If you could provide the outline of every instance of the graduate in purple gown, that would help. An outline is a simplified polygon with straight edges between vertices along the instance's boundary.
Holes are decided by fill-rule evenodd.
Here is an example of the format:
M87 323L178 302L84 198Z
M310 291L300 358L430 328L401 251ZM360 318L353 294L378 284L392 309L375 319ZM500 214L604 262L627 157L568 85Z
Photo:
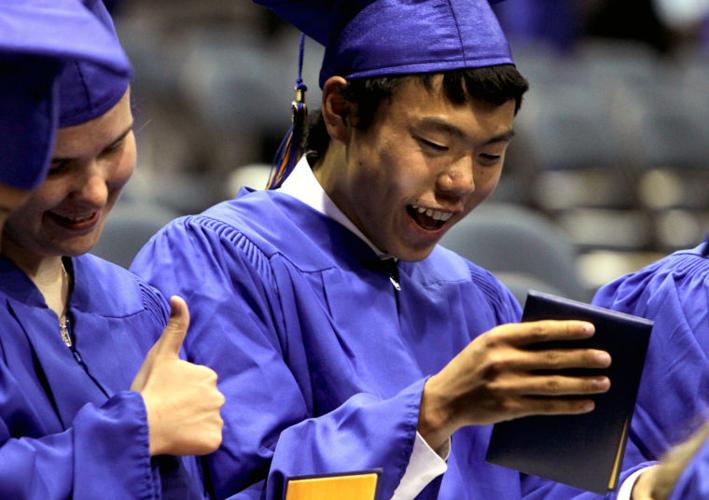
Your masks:
M647 459L657 459L673 445L687 438L690 433L709 416L709 238L695 248L676 252L634 273L622 277L600 289L594 299L595 304L654 320L654 324L631 430L640 444L639 448Z
M213 451L221 440L220 408L223 398L216 388L216 376L211 370L181 361L178 355L189 319L184 301L172 299L174 313L168 324L168 306L158 292L124 269L86 254L100 235L103 223L134 167L135 151L128 88L130 67L116 39L109 16L99 1L86 1L93 15L77 0L29 1L0 6L2 64L23 70L0 77L2 115L2 163L0 167L5 222L0 256L0 498L24 499L77 498L201 498L201 485L188 475L182 460L164 454L183 455Z
M520 305L489 272L436 244L443 234L491 193L499 178L514 119L528 85L513 65L506 40L486 0L369 1L263 2L327 47L320 78L323 98L319 122L309 130L309 153L296 163L299 120L268 191L242 191L235 199L171 223L148 242L131 267L166 294L180 293L190 302L193 324L185 345L188 359L215 368L226 396L224 438L221 448L206 459L206 476L215 497L281 499L288 477L381 468L380 498L472 499L565 498L593 495L486 463L485 458L492 423L531 414L574 414L592 410L590 395L606 391L610 382L605 377L566 377L532 373L536 368L567 367L602 368L610 363L607 353L591 350L530 352L523 346L544 339L585 338L592 334L592 325L580 322L519 323Z

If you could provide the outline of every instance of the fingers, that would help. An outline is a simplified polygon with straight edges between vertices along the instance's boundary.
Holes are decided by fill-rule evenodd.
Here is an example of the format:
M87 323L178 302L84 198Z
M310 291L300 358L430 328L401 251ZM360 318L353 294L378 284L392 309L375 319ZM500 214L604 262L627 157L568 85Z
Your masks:
M190 318L187 305L181 297L173 295L170 299L171 312L169 321L160 338L156 344L157 355L161 357L166 356L177 357L184 341L189 326Z
M575 377L553 374L555 375L542 375L513 377L493 383L490 388L498 398L525 396L544 396L548 397L571 396L581 396L604 393L608 391L611 384L609 378L604 376Z
M507 400L504 404L504 411L509 419L517 418L534 415L567 415L582 414L591 412L596 407L592 399L568 399L536 397L523 397L523 398Z
M514 370L524 371L539 370L560 370L572 368L578 368L601 369L608 368L611 364L611 357L607 352L594 349L548 349L550 350L530 351L518 351L509 364Z
M566 340L577 340L589 338L594 334L595 329L593 324L585 321L568 320L564 321L554 320L544 320L542 321L520 323L513 323L501 325L490 332L500 340L509 343L509 345L520 346L543 342Z
M162 454L183 455L200 455L210 453L217 449L221 442L223 423L220 412L225 402L225 396L218 390L216 372L206 366L193 364L178 358L161 358L156 361L146 387L141 393L145 403L150 433L150 451L152 455Z

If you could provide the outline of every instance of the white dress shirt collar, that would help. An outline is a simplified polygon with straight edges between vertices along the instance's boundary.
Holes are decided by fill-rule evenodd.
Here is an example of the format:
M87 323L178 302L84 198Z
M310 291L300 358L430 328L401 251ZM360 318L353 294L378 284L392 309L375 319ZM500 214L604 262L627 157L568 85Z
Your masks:
M289 195L305 204L318 212L323 214L339 223L356 235L363 241L382 259L392 258L391 256L383 252L374 245L335 204L322 187L312 171L304 154L291 173L276 191Z

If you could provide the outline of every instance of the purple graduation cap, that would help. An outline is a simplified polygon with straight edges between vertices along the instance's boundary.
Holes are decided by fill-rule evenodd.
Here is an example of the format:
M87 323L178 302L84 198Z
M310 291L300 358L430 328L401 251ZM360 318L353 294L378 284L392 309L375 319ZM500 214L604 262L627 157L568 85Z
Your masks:
M54 144L54 137L57 125L65 126L98 116L110 108L108 104L122 85L124 93L131 74L130 64L117 40L109 14L100 0L3 0L0 6L0 182L19 189L31 189L43 181ZM78 73L88 76L81 81L77 80ZM82 89L82 99L79 99L78 87ZM96 73L102 75L97 83Z
M319 79L320 88L330 76L338 75L347 78L355 78L438 72L513 63L509 45L488 0L253 0L257 3L265 6L312 38L326 47ZM274 175L280 182L269 182L269 188L278 187L295 165L298 155L286 152L287 164L275 165L281 172Z

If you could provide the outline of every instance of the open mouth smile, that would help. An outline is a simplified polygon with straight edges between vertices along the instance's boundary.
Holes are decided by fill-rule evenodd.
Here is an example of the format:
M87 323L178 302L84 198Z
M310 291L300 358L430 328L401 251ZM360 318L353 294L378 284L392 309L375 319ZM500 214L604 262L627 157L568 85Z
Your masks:
M90 228L97 222L100 212L97 210L87 214L72 216L61 215L53 212L48 213L49 217L57 224L67 229L74 230L82 230Z
M422 228L429 231L435 231L442 228L449 219L453 216L452 212L443 211L431 208L424 207L416 204L406 205L406 209L409 216Z

